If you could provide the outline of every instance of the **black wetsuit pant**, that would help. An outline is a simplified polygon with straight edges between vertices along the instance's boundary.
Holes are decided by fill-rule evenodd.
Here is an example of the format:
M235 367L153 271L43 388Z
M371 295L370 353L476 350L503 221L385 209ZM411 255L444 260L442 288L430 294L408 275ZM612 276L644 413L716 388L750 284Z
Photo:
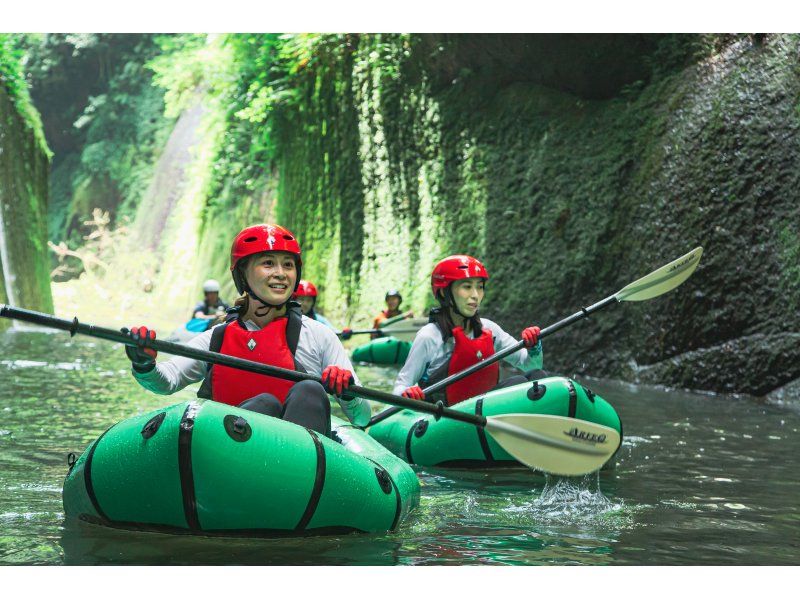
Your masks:
M312 380L304 380L293 385L287 395L284 405L273 395L269 393L262 393L240 403L237 407L285 420L310 429L329 437L331 433L330 411L331 411L328 395L320 383Z

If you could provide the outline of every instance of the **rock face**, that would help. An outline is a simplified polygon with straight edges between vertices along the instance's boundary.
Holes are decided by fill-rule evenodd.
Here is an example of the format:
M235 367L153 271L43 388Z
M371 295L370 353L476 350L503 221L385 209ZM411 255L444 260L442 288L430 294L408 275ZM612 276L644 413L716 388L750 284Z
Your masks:
M0 262L2 266L0 280L0 302L52 313L53 307L50 284L47 249L46 218L49 160L42 139L34 133L34 128L12 100L6 87L0 84ZM0 323L0 329L8 328L10 321L3 319Z
M697 273L676 291L652 301L613 307L546 340L545 367L554 371L589 374L716 391L764 395L800 376L800 201L800 85L797 35L737 36L484 36L350 36L337 47L325 47L293 81L303 101L276 111L279 180L277 216L304 241L306 275L317 282L326 314L364 318L379 308L386 287L400 287L414 308L431 305L428 277L434 262L451 253L471 253L484 260L492 275L483 312L514 334L529 324L547 325L620 289L624 285L702 244L706 251Z

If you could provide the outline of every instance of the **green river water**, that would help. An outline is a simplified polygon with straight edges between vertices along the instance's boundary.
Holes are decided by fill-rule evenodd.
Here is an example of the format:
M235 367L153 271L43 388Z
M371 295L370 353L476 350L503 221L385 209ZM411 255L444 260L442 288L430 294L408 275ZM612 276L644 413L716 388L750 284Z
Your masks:
M800 409L792 405L767 405L748 400L645 388L603 380L581 380L616 406L624 424L625 438L616 470L577 480L549 479L526 470L457 472L417 469L422 485L421 505L395 533L294 539L225 539L117 531L64 520L60 494L69 452L79 453L113 422L194 396L190 388L170 398L149 394L133 382L122 346L69 337L64 333L12 332L0 335L0 564L236 564L377 565L450 564L795 565L800 563L800 478L793 458L800 454ZM363 366L357 368L363 385L389 389L396 369Z

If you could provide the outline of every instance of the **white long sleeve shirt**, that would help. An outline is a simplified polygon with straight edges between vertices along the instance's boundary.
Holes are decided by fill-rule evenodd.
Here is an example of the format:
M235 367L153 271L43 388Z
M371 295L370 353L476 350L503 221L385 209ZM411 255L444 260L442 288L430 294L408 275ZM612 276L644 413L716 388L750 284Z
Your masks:
M350 360L335 332L323 324L303 315L298 343L294 357L296 363L308 373L319 377L327 365L335 365L353 372L353 384L360 384ZM167 361L158 363L154 369L145 373L139 373L132 369L133 376L141 386L155 393L167 395L178 391L190 384L203 380L208 372L208 366L205 362L184 357L177 356ZM370 418L371 410L369 402L361 397L356 397L348 401L336 397L349 420L356 425L362 426L367 424ZM190 347L209 351L213 327L185 343ZM247 330L256 331L261 329L249 319L244 323Z
M395 381L393 393L398 395L411 386L427 381L428 376L450 361L456 343L452 336L444 343L441 332L436 324L428 323L420 329L416 336L406 361ZM526 372L542 368L543 354L541 340L535 347L528 349L523 348L505 357L504 361ZM497 324L490 320L481 317L482 326L492 332L493 342L495 353L515 344L519 341L507 333ZM468 337L475 338L474 330Z

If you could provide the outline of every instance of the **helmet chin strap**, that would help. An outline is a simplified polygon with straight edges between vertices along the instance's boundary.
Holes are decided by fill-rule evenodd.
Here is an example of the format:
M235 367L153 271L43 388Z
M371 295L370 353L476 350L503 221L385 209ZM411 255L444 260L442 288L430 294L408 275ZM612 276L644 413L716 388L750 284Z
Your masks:
M459 309L456 303L449 285L445 290L445 300L444 305L450 308L454 311L465 320L465 324L472 316L469 316L462 313ZM474 315L478 313L477 309Z
M281 303L277 304L270 303L259 297L250 287L245 281L244 290L249 296L257 301L263 305L268 310L262 314L257 313L261 308L256 308L256 315L263 316L269 313L273 309L280 309L284 307L291 299L291 297L285 301Z

